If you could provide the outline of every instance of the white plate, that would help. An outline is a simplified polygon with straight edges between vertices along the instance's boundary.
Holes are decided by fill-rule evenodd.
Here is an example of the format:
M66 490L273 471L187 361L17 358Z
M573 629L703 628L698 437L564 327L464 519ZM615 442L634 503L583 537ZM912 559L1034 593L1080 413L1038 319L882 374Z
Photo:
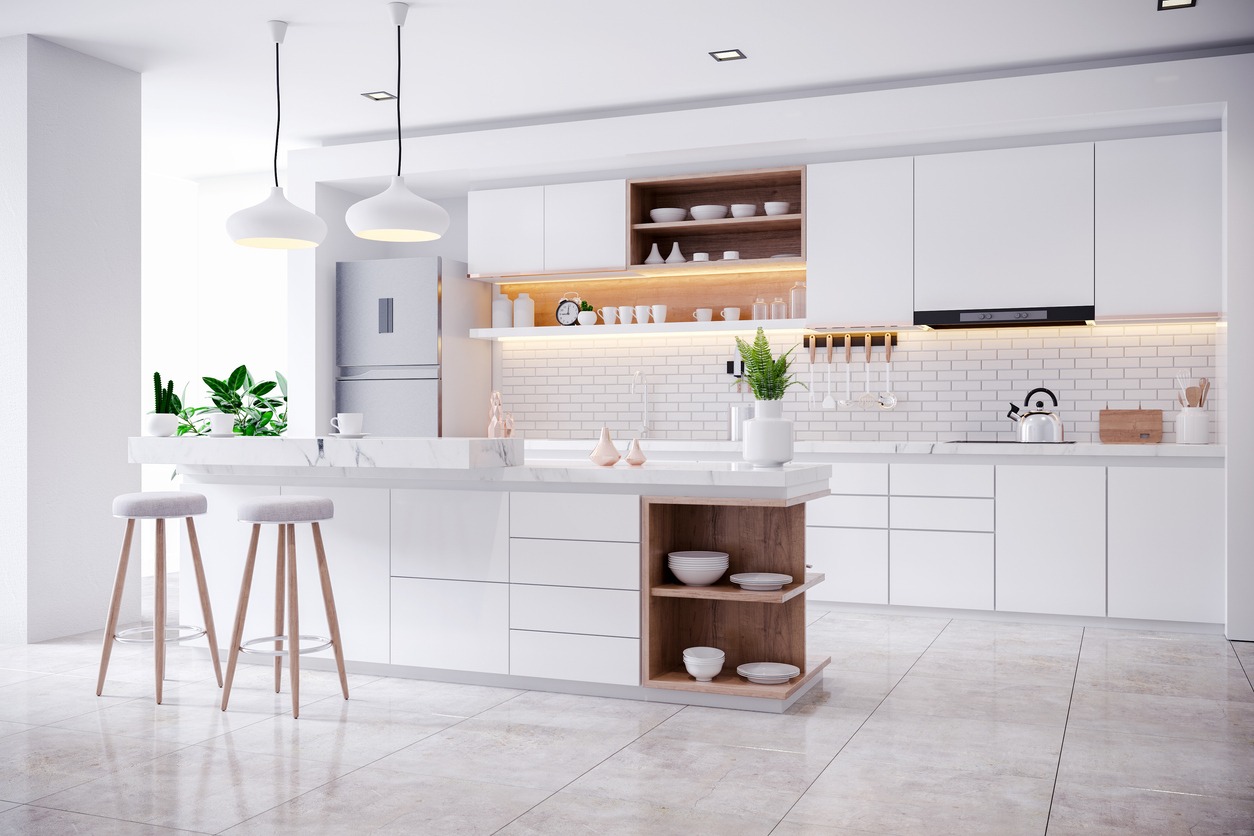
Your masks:
M749 591L772 591L781 589L784 584L791 583L793 579L790 575L774 573L740 573L729 577L730 581Z
M366 437L370 434L362 433L357 434L341 433L334 433L327 436L332 438L353 439L361 439Z
M775 259L800 259L800 255L789 253L785 253L781 254L776 254L769 257Z
M761 662L741 664L737 669L737 674L751 681L761 684L780 684L800 674L800 669L795 666L783 663Z
M729 554L724 552L716 551L691 550L687 551L680 551L668 553L668 558L689 559L712 559L716 558L723 559L729 558Z

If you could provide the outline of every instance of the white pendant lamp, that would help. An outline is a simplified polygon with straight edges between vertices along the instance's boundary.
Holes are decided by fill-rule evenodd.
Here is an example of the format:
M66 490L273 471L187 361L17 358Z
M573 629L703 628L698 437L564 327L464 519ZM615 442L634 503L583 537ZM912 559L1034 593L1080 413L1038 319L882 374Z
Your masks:
M397 31L397 79L396 102L397 140L397 168L388 188L378 195L361 201L350 207L345 216L346 223L354 234L364 239L392 242L419 242L435 240L441 237L448 228L450 220L447 211L442 207L413 193L406 185L401 175L402 152L401 125L401 32L408 10L407 3L395 2L387 4Z
M287 23L283 21L269 21L268 25L275 44L276 116L274 160L273 164L274 184L268 197L260 203L232 214L226 222L227 232L234 242L244 246L272 249L299 249L316 247L325 238L327 227L325 221L313 213L303 210L288 201L278 184L277 163L281 106L279 64L279 47L284 39Z

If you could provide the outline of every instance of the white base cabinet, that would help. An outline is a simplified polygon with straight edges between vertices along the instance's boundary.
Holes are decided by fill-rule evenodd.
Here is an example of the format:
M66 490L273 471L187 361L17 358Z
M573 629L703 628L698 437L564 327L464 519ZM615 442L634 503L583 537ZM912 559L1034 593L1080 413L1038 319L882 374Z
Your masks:
M512 630L510 641L510 674L520 676L633 686L641 685L640 662L640 643L638 639L559 633L553 633Z
M391 584L391 663L397 665L505 674L509 672L509 588L508 584L401 578L393 578Z
M893 604L928 607L990 610L994 608L994 535L990 533L894 530L890 534L889 602Z
M843 602L873 604L888 604L888 529L832 528L817 526L807 526L806 539L806 559L815 572L825 574L825 580L810 589L808 599L815 601Z

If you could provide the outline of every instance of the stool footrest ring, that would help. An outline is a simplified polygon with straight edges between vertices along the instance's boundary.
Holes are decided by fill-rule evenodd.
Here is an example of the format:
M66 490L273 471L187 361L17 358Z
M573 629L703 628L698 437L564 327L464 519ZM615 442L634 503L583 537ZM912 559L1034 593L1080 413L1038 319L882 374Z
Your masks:
M116 632L113 639L119 643L152 644L155 640L156 625L150 625L130 628ZM207 631L203 627L187 625L165 626L166 635L164 640L168 643L187 641L205 636ZM175 635L168 635L171 630L176 631Z
M289 638L285 635L256 638L243 642L239 648L241 652L273 657L290 656L290 649L277 650L271 649L267 650L254 647L252 645L282 641L286 643ZM297 651L298 655L303 655L320 651L332 646L332 640L327 637L301 634L299 638L301 642L314 642L318 643L308 647L302 646Z

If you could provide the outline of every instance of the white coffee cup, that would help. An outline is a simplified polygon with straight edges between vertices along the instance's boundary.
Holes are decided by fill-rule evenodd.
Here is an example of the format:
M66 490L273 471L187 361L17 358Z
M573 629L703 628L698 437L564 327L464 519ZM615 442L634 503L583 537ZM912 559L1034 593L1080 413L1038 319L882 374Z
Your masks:
M606 325L611 325L615 324L618 309L612 306L601 308L598 313Z
M788 214L791 207L789 202L775 201L764 203L765 214L771 216Z
M721 315L724 320L732 321L739 320L740 316L740 307L727 307L721 310Z
M723 260L737 260L741 257L739 251L724 251L723 256Z
M693 317L698 321L703 322L707 322L711 321L713 312L711 308L699 308L695 310Z
M227 413L216 412L208 414L209 424L209 430L211 435L229 435L233 434L235 419L234 415Z
M635 305L635 315L637 323L642 324L646 324L649 320L651 309L649 305Z
M348 413L340 412L335 418L331 419L331 425L342 435L358 435L362 434L363 422L364 417L363 413Z
M693 253L692 260L695 262L705 262L709 261L709 254L704 252Z
M618 306L618 316L620 324L631 324L633 313L633 307L626 305Z
M651 312L654 322L661 323L666 321L667 313L667 305L661 304L655 304L651 306Z

